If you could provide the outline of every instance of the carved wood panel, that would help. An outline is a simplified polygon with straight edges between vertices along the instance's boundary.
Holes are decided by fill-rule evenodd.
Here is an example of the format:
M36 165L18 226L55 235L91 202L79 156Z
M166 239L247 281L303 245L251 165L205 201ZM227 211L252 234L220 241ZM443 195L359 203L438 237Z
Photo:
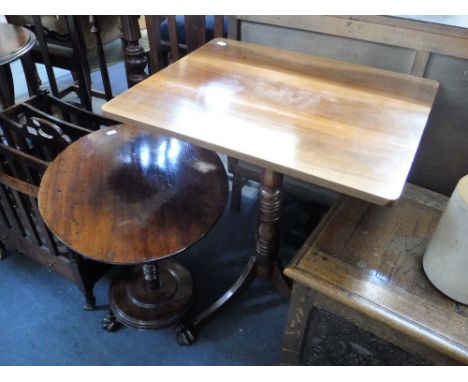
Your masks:
M302 365L328 365L365 366L370 365L374 366L415 365L427 365L424 361L402 349L347 321L322 309L314 307L309 312L308 323L299 359Z

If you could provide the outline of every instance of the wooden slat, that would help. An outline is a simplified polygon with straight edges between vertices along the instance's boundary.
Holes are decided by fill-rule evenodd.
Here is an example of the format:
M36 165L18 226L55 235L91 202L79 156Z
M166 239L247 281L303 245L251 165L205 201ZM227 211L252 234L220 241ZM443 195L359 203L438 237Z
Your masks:
M46 245L51 254L58 255L59 253L55 240L52 234L46 226L39 211L37 201L37 197L33 197L32 195L29 195L29 204L31 208L30 212L32 215L31 219L34 225L38 231L39 237L41 242ZM28 185L29 184L35 184L39 185L40 179L36 180L26 161L22 159L23 160L18 160L20 168Z
M2 130L9 146L14 147L18 147L24 151L28 151L28 145L24 137L24 133L22 127L22 125L17 122L14 116L12 120L7 113L0 113L0 125L2 126Z
M27 199L25 195L31 196L37 199L38 187L24 181L20 178L25 174L20 174L20 170L14 161L7 161L2 163L3 169L9 169L14 176L11 176L4 172L0 172L0 182L8 186L14 199L17 213L23 227L26 233L29 233L29 238L36 244L40 246L41 244L41 240L37 231L35 223L32 219Z
M164 67L164 58L162 53L161 36L161 23L164 17L162 16L156 16L145 16L145 20L147 29L148 41L149 45L150 65L151 70L149 74L152 74L158 71Z
M65 134L69 135L72 140L75 140L83 136L88 134L94 130L86 128L75 124L61 120L53 116L43 112L40 110L28 104L23 104L23 106L27 111L28 116L38 116L57 125L62 129Z
M55 96L58 96L58 88L55 75L53 71L53 67L51 61L48 46L45 38L44 31L41 19L41 16L33 15L34 29L38 40L42 58L47 74L50 88L52 92Z
M3 226L4 229L10 229L11 227L7 217L6 213L3 208L1 201L0 202L0 225Z
M67 16L65 17L72 42L73 58L76 65L75 67L80 91L80 99L83 106L90 111L92 111L91 86L90 79L86 73L90 73L89 66L84 45L83 36L80 25L78 21L78 16Z
M37 199L37 195L39 188L33 185L18 179L10 175L6 174L2 171L0 171L0 182L9 187L15 190L32 197Z
M51 254L42 247L35 245L21 235L8 233L7 243L10 243L11 247L19 250L23 254L45 266L49 269L62 275L71 281L77 283L76 276L73 272L70 266L70 261L64 256L51 256ZM80 277L84 277L82 273Z
M4 185L0 184L0 201L2 205L4 211L7 217L10 226L15 232L23 237L25 234L25 232L18 216L15 210L12 206L12 201L8 196Z
M4 119L5 126L4 131L8 132L9 136L13 137L12 141L8 140L8 144L12 147L16 148L17 147L23 152L30 154L33 154L36 158L40 158L47 161L51 160L50 156L50 152L44 151L45 145L45 140L42 138L38 138L38 136L30 133L14 120ZM30 145L26 141L25 136L33 144L31 149ZM0 121L4 118L0 112Z
M441 34L455 37L468 38L468 28L452 25L437 23L433 21L419 20L396 16L383 16L367 15L363 16L359 15L354 15L350 16L333 16L335 17L344 18L346 19L386 25L398 28L408 29L409 31L413 30L425 32Z
M186 39L187 51L190 52L198 48L203 45L206 41L206 33L205 16L185 16L185 35Z
M40 235L41 241L45 242L44 243L51 253L57 256L59 253L56 242L52 234L46 226L43 220L39 210L37 202L37 198L30 197L30 201L35 219L36 224L40 229L42 231L42 235ZM38 193L38 188L37 191Z
M100 17L92 15L88 17L92 26L91 29L92 34L95 36L96 45L96 49L98 54L99 66L101 74L102 83L103 83L105 99L108 100L112 99L112 89L110 81L108 67L104 51L100 30ZM91 91L93 90L91 87Z
M216 38L220 38L224 37L224 20L223 16L216 15L218 16L214 16L214 37Z
M167 16L168 28L169 39L170 43L172 60L177 61L180 57L177 34L176 20L175 16Z
M117 123L109 118L106 118L100 115L78 107L66 102L64 102L58 98L50 95L48 95L47 100L51 102L51 104L56 106L62 110L66 110L72 113L77 115L81 115L85 117L85 122L82 127L86 127L86 120L91 120L96 121L101 124L107 126Z
M4 154L9 158L15 158L19 161L26 164L31 167L40 170L44 170L48 167L48 162L41 160L21 151L15 149L2 144L0 144L0 153Z

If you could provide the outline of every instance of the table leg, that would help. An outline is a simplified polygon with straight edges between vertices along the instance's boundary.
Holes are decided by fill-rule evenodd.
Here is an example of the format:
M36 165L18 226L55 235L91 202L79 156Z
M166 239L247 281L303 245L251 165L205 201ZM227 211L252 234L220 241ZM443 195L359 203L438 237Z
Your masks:
M283 195L282 186L283 175L270 170L263 169L260 178L261 183L258 197L259 205L259 213L256 240L256 256L258 261L257 270L257 277L262 280L267 280L271 279L274 267L278 259L279 245L279 222L281 214L282 198Z
M14 104L15 99L14 88L11 70L9 64L5 64L7 65L0 66L0 106L6 109L8 107Z
M33 95L37 94L38 90L41 85L41 83L35 64L32 59L31 55L29 53L21 57L21 61L26 80L28 91L29 96L33 96Z
M291 285L288 284L282 272L279 262L280 234L280 223L283 201L283 190L282 186L283 180L283 174L266 169L263 169L260 178L260 189L258 198L259 202L259 213L256 240L256 257L258 261L257 270L257 277L261 280L271 280L280 293L289 298L291 291Z
M70 267L72 271L75 281L77 285L83 294L85 298L86 302L83 309L88 311L95 310L96 306L96 299L94 295L93 286L94 286L87 277L84 277L84 272L82 271L83 261L84 259L77 253L70 249L68 252L68 256L70 261Z
M200 326L213 316L214 314L218 312L230 301L242 291L250 285L254 278L257 262L257 261L254 255L250 260L240 276L231 288L230 288L219 298L211 305L191 319L187 315L176 327L176 338L179 345L189 345L195 341L195 335Z
M191 319L185 318L176 328L177 341L181 345L188 345L195 341L195 333L201 325L209 319L251 283L255 276L261 280L271 280L280 292L288 296L290 295L290 289L283 276L278 264L279 242L279 226L282 204L282 185L283 175L270 170L264 169L261 175L260 191L258 197L259 205L255 255L251 257L247 265L234 285L209 307Z
M143 273L146 284L146 288L150 290L152 290L160 288L160 283L159 266L157 262L147 264L143 264L142 269L143 267Z

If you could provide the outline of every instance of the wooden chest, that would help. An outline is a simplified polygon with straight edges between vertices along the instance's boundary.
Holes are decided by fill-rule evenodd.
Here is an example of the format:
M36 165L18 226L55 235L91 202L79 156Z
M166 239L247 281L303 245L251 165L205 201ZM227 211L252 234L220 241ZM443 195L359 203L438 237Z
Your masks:
M422 268L422 259L427 245L448 199L442 195L408 184L401 199L391 207L380 207L348 197L343 197L335 203L286 269L285 274L293 279L294 284L282 354L282 365L391 365L446 364L468 364L468 307L457 303L440 293L427 279Z

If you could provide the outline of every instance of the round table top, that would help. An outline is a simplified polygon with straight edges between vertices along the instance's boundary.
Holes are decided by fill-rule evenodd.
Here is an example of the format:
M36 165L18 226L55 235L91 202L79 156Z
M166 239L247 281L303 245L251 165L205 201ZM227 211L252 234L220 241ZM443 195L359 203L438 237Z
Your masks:
M36 38L35 34L26 28L5 23L0 23L0 65L5 65L19 58L30 50L36 44Z
M116 125L93 132L70 145L50 164L42 179L39 192L39 208L45 222L54 234L73 250L86 257L102 262L117 264L132 264L152 261L177 254L195 243L205 235L218 220L223 212L227 201L228 189L227 175L220 159L217 154L182 141L127 125Z

